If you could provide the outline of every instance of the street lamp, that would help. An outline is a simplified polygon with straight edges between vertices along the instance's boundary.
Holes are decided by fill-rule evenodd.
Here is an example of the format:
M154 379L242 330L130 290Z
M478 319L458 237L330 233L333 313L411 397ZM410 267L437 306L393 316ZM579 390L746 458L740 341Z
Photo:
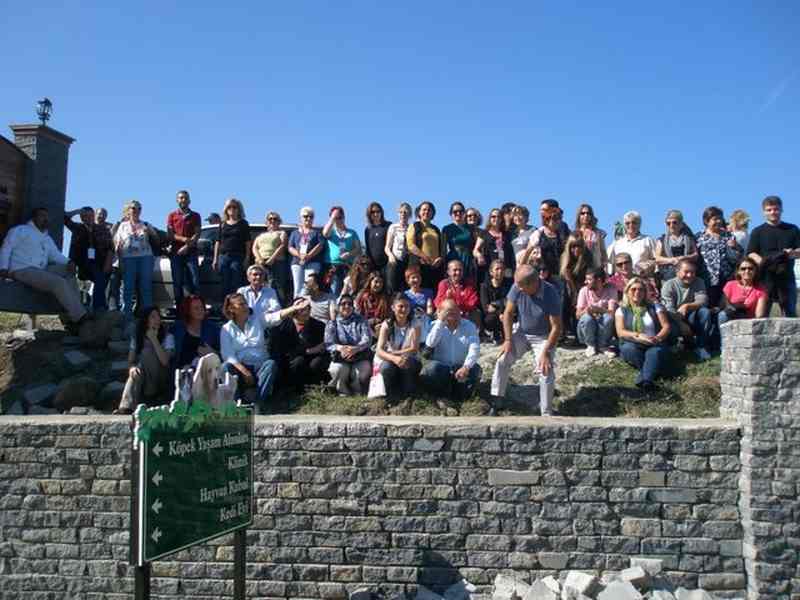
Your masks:
M42 125L46 125L48 120L51 118L52 108L52 103L49 99L45 97L37 103L37 110L36 110L38 118L41 120Z

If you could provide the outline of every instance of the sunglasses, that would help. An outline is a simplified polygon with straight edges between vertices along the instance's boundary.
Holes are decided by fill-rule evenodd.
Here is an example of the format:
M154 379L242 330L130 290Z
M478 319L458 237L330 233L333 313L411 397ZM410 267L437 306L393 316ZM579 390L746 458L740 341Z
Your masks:
M454 209L452 212L452 214L463 214L464 212L464 210L462 209Z
M635 225L638 223L634 221L626 221L625 220L624 225Z
M369 212L372 214L383 214L383 211L379 209L373 209Z
M589 211L582 211L578 214L582 215L586 215L591 216L592 213Z
M278 222L281 220L275 217L270 217L266 220L269 222Z
M668 225L675 225L680 224L680 221L674 220L669 220L665 222Z
M301 218L306 219L312 219L313 217L314 216L309 214L305 214L301 216L303 217Z
M466 217L469 218L477 218L477 214L473 213L467 213Z

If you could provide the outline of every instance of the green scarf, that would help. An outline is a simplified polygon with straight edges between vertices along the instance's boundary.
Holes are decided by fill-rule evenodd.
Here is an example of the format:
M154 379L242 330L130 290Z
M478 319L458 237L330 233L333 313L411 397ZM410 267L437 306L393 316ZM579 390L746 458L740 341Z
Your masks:
M630 306L633 316L633 331L637 333L642 333L644 330L644 321L643 317L647 312L647 306L634 306Z

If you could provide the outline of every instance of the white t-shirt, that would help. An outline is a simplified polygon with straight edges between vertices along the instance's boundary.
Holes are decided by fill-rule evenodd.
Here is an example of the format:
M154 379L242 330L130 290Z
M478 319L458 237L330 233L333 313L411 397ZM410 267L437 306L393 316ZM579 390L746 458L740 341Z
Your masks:
M397 260L403 260L407 257L406 238L406 233L409 225L403 226L398 223L392 223L387 230L387 237L391 238L392 242L391 251L394 256Z

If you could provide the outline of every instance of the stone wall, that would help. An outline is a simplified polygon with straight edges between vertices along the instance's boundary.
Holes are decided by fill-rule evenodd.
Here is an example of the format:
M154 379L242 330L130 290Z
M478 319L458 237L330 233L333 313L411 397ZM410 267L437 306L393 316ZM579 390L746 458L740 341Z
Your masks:
M631 557L660 557L675 583L704 588L723 596L743 596L745 584L739 505L740 435L736 422L716 420L681 420L669 421L580 419L257 418L256 471L257 519L248 534L248 590L251 598L345 598L347 593L368 583L413 592L418 584L440 589L462 576L486 591L497 573L508 570L525 580L567 569L614 571L629 567ZM127 563L130 498L130 432L128 419L109 417L1 417L0 428L0 598L130 599L133 573ZM232 595L230 539L225 538L153 564L153 589L164 598L218 598Z
M735 321L723 327L724 349L721 381L723 396L721 415L740 423L743 437L741 452L742 465L740 487L742 491L741 506L745 562L750 598L800 598L800 499L800 362L800 322L796 319L771 319L765 320Z

